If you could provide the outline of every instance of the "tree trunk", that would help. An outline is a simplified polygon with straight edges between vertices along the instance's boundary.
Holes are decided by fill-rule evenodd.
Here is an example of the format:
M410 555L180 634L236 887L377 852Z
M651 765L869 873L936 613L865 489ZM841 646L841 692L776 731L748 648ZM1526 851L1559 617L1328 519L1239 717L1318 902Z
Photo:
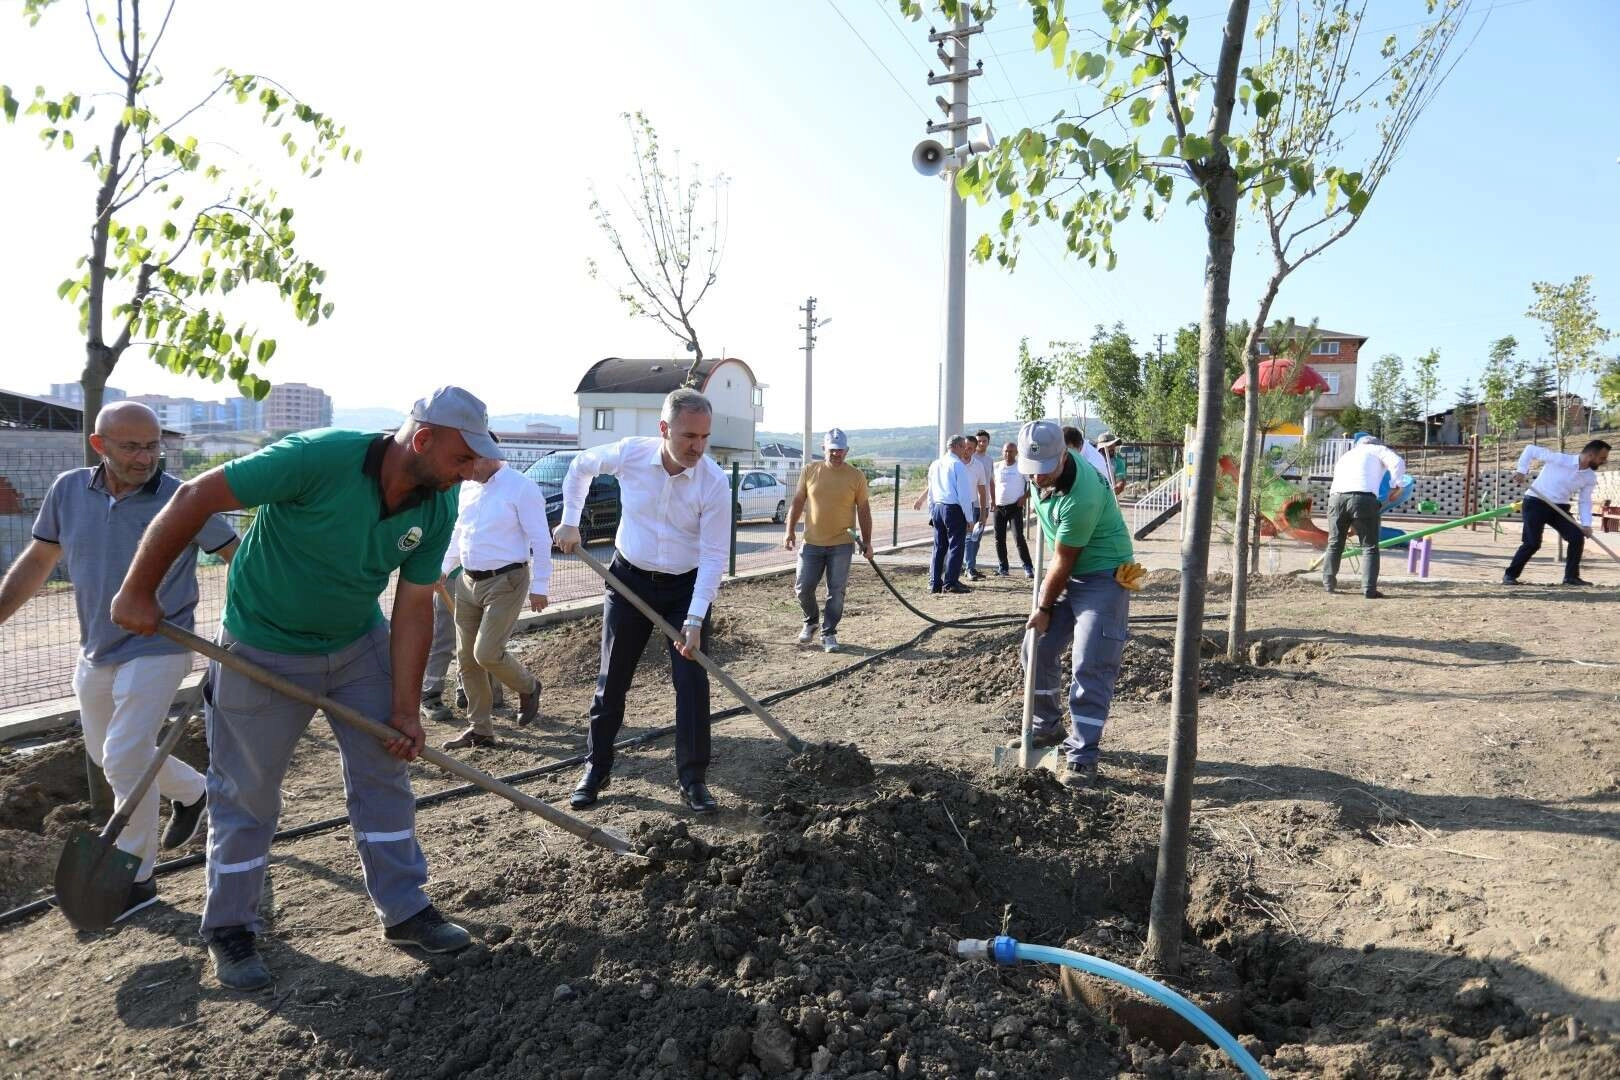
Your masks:
M1161 836L1144 961L1152 970L1171 976L1179 975L1186 902L1186 871L1193 779L1197 753L1200 650L1224 394L1224 355L1236 218L1237 184L1223 139L1229 132L1249 6L1248 0L1232 0L1228 11L1215 82L1209 136L1212 152L1197 170L1206 195L1207 258L1201 332L1199 423L1193 492L1181 554L1181 577L1174 653L1172 703L1173 725L1167 763Z
M1255 477L1260 448L1260 385L1257 346L1284 275L1282 270L1273 270L1245 343L1244 358L1248 389L1244 396L1243 446L1239 468L1237 504L1234 521L1233 579L1229 604L1227 657L1233 663L1241 662L1245 644L1248 552L1251 514L1256 520L1256 556L1258 545L1258 508L1254 504Z
M86 363L81 374L82 402L82 447L85 465L92 467L100 463L100 457L89 443L89 437L93 432L96 419L103 405L105 388L117 361L107 347L91 341L86 347Z

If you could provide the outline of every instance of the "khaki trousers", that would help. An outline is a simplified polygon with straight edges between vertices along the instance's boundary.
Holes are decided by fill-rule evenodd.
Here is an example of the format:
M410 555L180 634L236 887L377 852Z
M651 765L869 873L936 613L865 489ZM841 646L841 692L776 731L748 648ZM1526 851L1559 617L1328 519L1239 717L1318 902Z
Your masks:
M507 649L507 642L529 597L530 567L526 566L482 581L472 581L465 570L455 579L454 610L457 633L457 652L462 687L467 697L468 720L475 731L485 735L493 734L491 676L521 695L535 692L537 680Z

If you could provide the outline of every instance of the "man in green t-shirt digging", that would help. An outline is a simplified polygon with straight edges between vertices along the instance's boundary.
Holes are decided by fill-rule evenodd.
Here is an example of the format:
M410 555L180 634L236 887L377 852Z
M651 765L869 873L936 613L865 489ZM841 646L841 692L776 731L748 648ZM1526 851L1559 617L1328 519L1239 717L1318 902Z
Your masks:
M1034 740L1037 747L1064 746L1067 761L1061 781L1070 788L1085 788L1095 781L1100 739L1110 707L1128 633L1129 593L1133 552L1128 532L1108 480L1065 445L1062 427L1043 419L1023 425L1017 441L1019 471L1032 479L1036 515L1053 554L1027 627L1036 631L1035 656ZM1072 642L1072 684L1063 669L1063 655ZM1060 702L1067 687L1070 725L1066 734Z
M219 642L249 661L394 727L400 734L386 745L340 722L331 723L342 759L349 815L369 894L388 941L434 952L455 951L469 942L467 931L444 918L426 897L427 866L414 832L415 807L407 766L425 743L419 713L422 679L432 633L432 598L456 516L458 481L470 479L479 457L499 457L483 402L459 387L446 386L416 403L406 423L393 435L329 429L298 433L186 482L148 528L110 611L115 622L136 634L152 634L162 615L153 595L167 567L212 513L257 506L258 512L231 567ZM257 910L286 769L314 710L213 663L206 684L210 826L202 930L220 983L234 989L259 989L272 980L254 942L263 925ZM377 600L395 569L399 571L391 622L384 619Z

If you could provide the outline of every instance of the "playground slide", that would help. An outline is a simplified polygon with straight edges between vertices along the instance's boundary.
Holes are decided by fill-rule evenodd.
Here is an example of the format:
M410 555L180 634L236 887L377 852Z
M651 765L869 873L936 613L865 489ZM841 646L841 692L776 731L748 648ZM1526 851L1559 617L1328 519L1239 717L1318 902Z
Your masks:
M1328 536L1311 518L1311 496L1299 487L1280 477L1263 473L1257 478L1259 483L1258 501L1262 520L1261 536L1278 536L1308 544L1318 550L1326 548ZM1237 467L1230 457L1222 457L1219 464L1223 474L1235 482L1237 475Z

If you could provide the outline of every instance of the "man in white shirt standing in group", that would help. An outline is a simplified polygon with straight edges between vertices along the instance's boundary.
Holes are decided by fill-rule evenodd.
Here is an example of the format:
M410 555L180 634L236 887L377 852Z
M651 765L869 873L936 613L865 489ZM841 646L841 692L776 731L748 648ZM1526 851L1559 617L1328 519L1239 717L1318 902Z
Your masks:
M551 539L544 498L537 484L499 459L481 458L474 467L475 480L461 484L457 518L442 566L446 575L459 564L463 571L448 584L454 591L454 615L461 686L466 695L469 728L443 745L448 749L499 745L492 721L493 678L519 694L518 726L527 726L537 718L541 683L506 647L524 604L538 614L547 606L551 567Z
M1606 464L1611 446L1603 440L1591 440L1578 455L1563 454L1534 445L1526 446L1517 463L1514 473L1519 481L1526 482L1533 463L1540 461L1543 467L1522 500L1523 539L1503 577L1503 584L1516 585L1525 566L1541 545L1545 527L1550 524L1567 543L1563 584L1577 586L1589 585L1578 575L1585 539L1592 535L1592 500L1596 482L1596 470ZM1559 509L1577 500L1580 527L1569 521Z
M561 552L573 552L580 546L579 519L594 475L616 475L620 486L621 512L612 573L667 620L682 627L683 641L670 644L672 678L676 694L676 771L682 798L695 813L714 813L719 807L705 784L710 757L710 693L707 673L691 656L708 645L711 607L728 557L732 507L730 484L718 465L705 456L713 422L711 401L695 390L683 387L668 394L663 405L658 437L633 437L585 450L573 460L563 485L564 507L554 540ZM604 596L601 667L590 715L588 763L570 801L575 810L592 806L609 782L617 734L622 726L625 697L654 626L637 608L610 588Z
M991 438L988 430L981 429L974 435L974 449L967 463L975 487L978 512L976 523L970 527L964 542L964 565L969 580L978 581L986 576L978 570L977 560L984 533L994 505L995 467L987 452Z
M997 464L995 478L995 537L998 562L997 576L1007 576L1009 572L1007 533L1009 526L1013 533L1026 580L1034 577L1033 565L1025 536L1024 521L1028 498L1028 482L1017 466L1017 443L1008 441L1003 448L1001 461Z
M1406 472L1404 460L1370 434L1357 432L1352 448L1340 457L1335 467L1328 506L1329 536L1323 567L1323 585L1327 592L1334 593L1341 556L1346 545L1349 527L1353 522L1364 552L1361 558L1363 596L1369 599L1381 599L1385 595L1378 590L1380 525L1382 506L1379 491L1387 472L1390 491L1401 486Z

